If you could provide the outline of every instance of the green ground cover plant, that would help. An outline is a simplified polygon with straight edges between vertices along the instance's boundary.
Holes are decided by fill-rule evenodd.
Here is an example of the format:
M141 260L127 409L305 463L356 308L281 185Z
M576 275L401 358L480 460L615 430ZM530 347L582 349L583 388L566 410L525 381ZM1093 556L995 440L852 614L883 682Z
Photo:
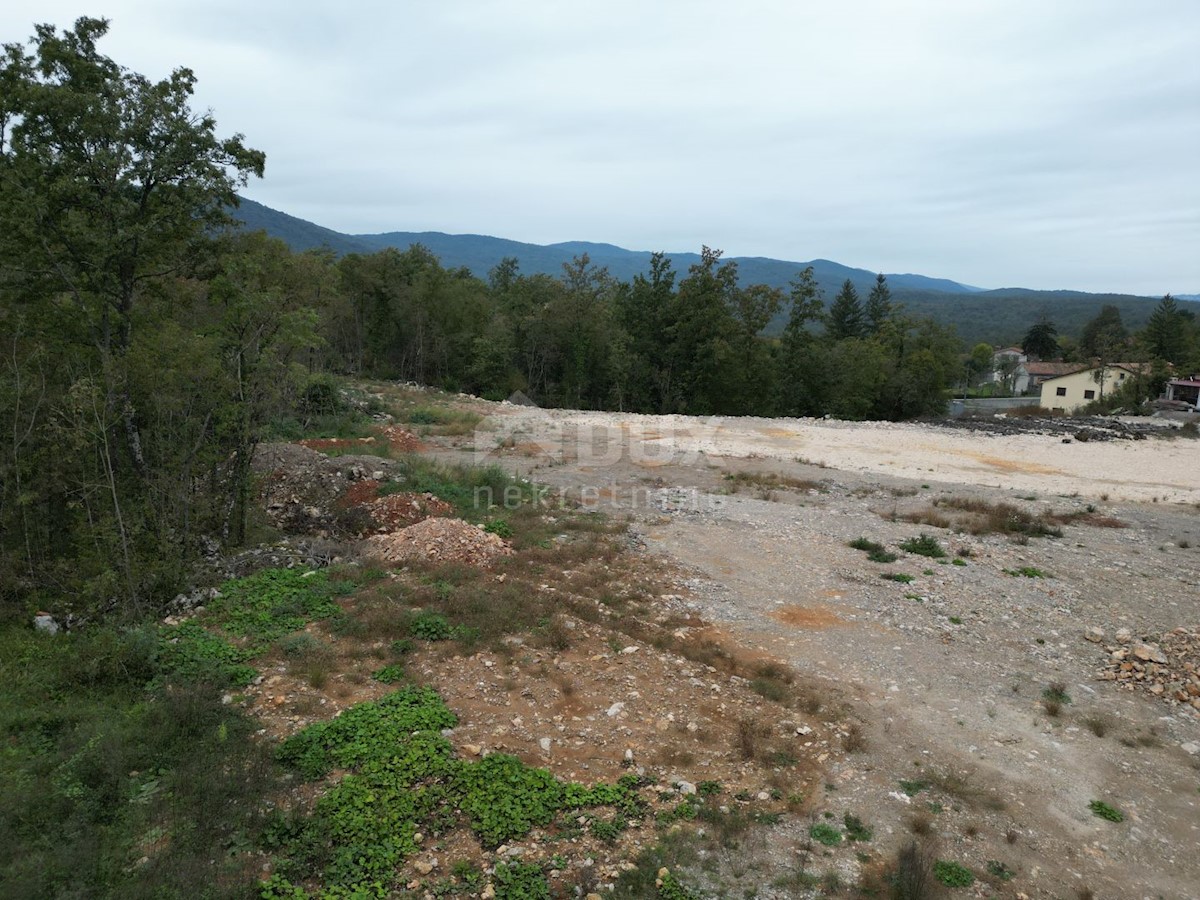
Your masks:
M559 781L548 770L527 766L517 757L497 752L476 761L459 760L440 732L458 721L434 690L408 685L380 700L356 704L332 721L314 723L278 747L277 758L309 779L321 778L338 768L349 773L326 790L309 817L277 818L265 842L276 853L276 880L263 884L263 896L296 897L297 884L315 880L336 896L386 897L399 867L416 849L416 831L435 836L466 825L487 848L522 837L535 827L554 827L563 812L605 806L616 810L610 819L594 818L591 831L602 840L615 841L631 817L643 817L647 804L637 793L643 782L637 775L625 775L615 784L584 785ZM511 869L510 897L540 896L541 870ZM495 881L497 897L502 896L499 880Z

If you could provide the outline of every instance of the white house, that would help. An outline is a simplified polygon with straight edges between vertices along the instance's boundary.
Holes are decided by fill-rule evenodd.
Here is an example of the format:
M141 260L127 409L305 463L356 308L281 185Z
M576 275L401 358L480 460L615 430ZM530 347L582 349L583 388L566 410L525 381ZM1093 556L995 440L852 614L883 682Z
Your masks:
M1040 386L1040 406L1055 412L1070 414L1089 403L1102 398L1142 372L1144 365L1135 363L1113 363L1103 367L1087 367L1043 380Z

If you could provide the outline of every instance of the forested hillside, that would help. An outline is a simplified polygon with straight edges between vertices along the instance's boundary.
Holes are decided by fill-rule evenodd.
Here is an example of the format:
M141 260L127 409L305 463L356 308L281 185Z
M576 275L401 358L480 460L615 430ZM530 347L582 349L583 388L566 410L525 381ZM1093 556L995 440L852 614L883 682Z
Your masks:
M505 258L515 259L522 274L559 276L565 263L586 252L592 264L606 268L611 277L625 282L648 270L652 254L599 243L576 241L542 246L483 235L416 232L346 235L314 224L243 198L235 215L250 230L262 230L285 241L294 251L327 248L339 255L392 248L404 251L417 244L432 252L446 269L464 268L483 279ZM982 341L998 346L1018 343L1030 324L1046 314L1055 320L1061 334L1076 338L1104 305L1115 305L1127 325L1136 330L1146 325L1157 298L1063 290L1043 291L1015 288L983 290L945 279L909 274L888 274L887 279L894 301L914 316L925 317L952 328L968 347ZM875 273L822 259L794 262L756 257L734 257L741 280L785 290L799 273L809 266L826 305L848 278L864 296L874 284ZM697 253L670 253L675 268L681 272L701 260ZM767 324L766 334L780 335L788 318L781 312ZM1183 308L1200 312L1200 303L1184 303Z

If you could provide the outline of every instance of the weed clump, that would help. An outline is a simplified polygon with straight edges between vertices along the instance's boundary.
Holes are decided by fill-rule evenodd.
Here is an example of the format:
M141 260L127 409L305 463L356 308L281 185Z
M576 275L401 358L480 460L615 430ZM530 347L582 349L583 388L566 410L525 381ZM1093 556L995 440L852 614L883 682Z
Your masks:
M928 534L922 533L919 537L911 538L901 542L898 546L904 551L929 558L943 558L948 555L937 540Z
M1119 810L1103 801L1097 800L1089 802L1089 810L1096 816L1111 822L1118 823L1124 821L1124 814Z
M1067 693L1065 682L1054 682L1044 689L1041 696L1041 701L1044 709L1049 716L1056 717L1060 715L1063 707L1072 703L1071 696Z
M933 870L934 877L945 886L954 888L969 887L975 882L975 876L971 871L960 863L953 861L938 860L934 863Z

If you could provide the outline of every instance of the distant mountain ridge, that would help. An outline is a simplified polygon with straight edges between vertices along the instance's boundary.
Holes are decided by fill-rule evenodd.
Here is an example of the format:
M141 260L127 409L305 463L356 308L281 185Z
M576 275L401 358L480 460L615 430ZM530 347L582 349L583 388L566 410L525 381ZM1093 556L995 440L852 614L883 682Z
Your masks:
M521 273L559 275L563 264L586 252L593 264L606 267L612 276L624 281L648 271L652 252L628 250L608 243L573 241L539 245L485 235L432 232L390 232L379 234L344 234L270 208L244 197L235 213L249 231L263 230L299 251L325 247L339 255L351 253L371 254L390 247L403 251L417 243L426 247L448 268L465 267L482 279L505 257L516 257ZM983 341L999 345L1016 342L1043 313L1053 318L1061 335L1077 335L1103 304L1116 305L1130 331L1143 326L1158 299L1120 294L1096 294L1078 291L1044 291L1020 288L987 290L946 279L907 273L886 274L894 299L915 315L928 316L941 323L953 326L968 345ZM877 273L824 259L801 262L758 257L729 257L737 263L741 283L762 283L785 289L798 273L810 264L828 303L848 278L865 300ZM701 257L695 252L667 253L680 277ZM1199 295L1179 295L1184 306L1200 313Z
M327 247L337 253L369 253L391 247L402 251L417 243L426 247L448 267L468 267L477 277L486 278L490 270L506 256L519 259L521 273L561 275L562 264L586 252L593 264L607 267L613 276L624 281L648 270L651 251L632 251L609 243L570 241L541 245L484 235L434 232L391 232L376 234L342 234L244 198L235 214L251 230L263 230L286 241L295 251ZM877 273L823 259L801 262L759 257L729 257L738 263L739 273L747 283L764 283L783 288L809 264L826 293L836 292L847 277L862 291L869 291ZM983 290L947 279L912 274L886 274L891 290L921 290L948 293L975 293ZM669 252L675 268L681 273L701 258L696 252Z

